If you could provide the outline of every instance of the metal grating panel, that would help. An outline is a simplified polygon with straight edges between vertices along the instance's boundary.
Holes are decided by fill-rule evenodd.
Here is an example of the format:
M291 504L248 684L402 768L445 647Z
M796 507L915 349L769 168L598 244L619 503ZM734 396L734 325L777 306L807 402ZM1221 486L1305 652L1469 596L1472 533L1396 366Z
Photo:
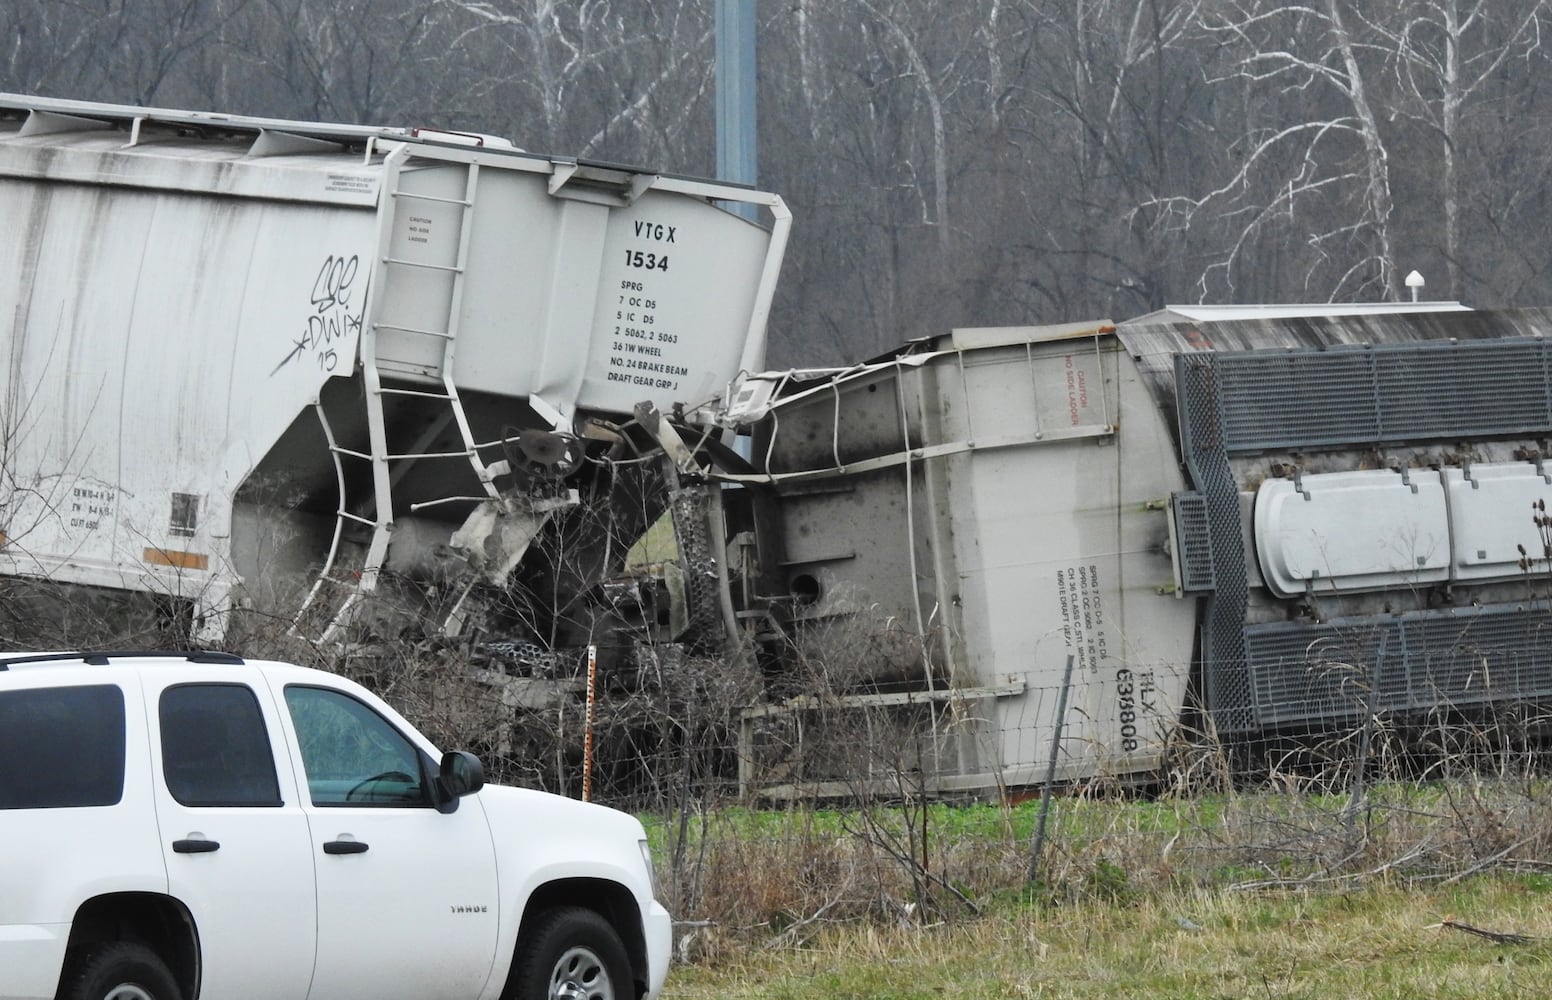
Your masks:
M1332 722L1362 717L1373 703L1372 678L1377 675L1383 678L1394 666L1380 660L1381 641L1385 640L1386 660L1394 657L1398 640L1393 623L1377 626L1368 621L1343 628L1285 623L1246 628L1248 664L1255 706L1255 722L1261 726L1309 722Z
M1371 664L1383 684L1374 694L1376 708L1393 709L1495 699L1508 687L1540 695L1552 681L1524 623L1507 618L1472 623L1472 639L1514 651L1501 663L1488 656L1486 673L1479 676L1451 628L1461 629L1458 613L1403 628L1394 623L1353 623L1341 634L1298 626L1245 628L1248 595L1241 518L1228 458L1231 454L1328 446L1370 446L1399 441L1547 434L1552 426L1552 347L1538 338L1434 342L1355 347L1180 354L1174 359L1182 454L1205 507L1207 565L1189 564L1185 570L1195 581L1210 573L1214 590L1207 596L1201 634L1202 675L1208 709L1220 733L1242 733L1264 725L1338 718L1363 711ZM1193 556L1204 549L1196 538L1186 541L1184 518L1178 527ZM1485 686L1490 675L1514 680L1491 690Z
M1379 411L1384 422L1383 436L1389 438L1411 436L1434 437L1474 436L1542 429L1549 425L1546 373L1547 346L1541 341L1510 341L1436 346L1431 350L1387 351L1375 354Z
M1552 611L1544 604L1418 613L1378 621L1360 620L1312 625L1281 623L1246 628L1248 660L1257 723L1263 726L1334 722L1374 712L1406 712L1444 707L1463 708L1503 702L1552 697Z
M1265 352L1219 355L1219 382L1226 420L1225 445L1230 452L1267 449L1295 442L1303 446L1377 437L1379 427L1374 400L1374 375L1368 351L1307 351Z
M1223 442L1224 414L1218 396L1216 354L1184 354L1176 356L1176 378L1182 454L1204 504L1210 566L1214 587L1205 600L1200 642L1207 705L1220 732L1241 732L1253 727L1251 697L1245 663L1244 624L1249 597L1237 489Z
M717 573L708 531L707 506L710 501L704 488L691 487L677 491L670 496L670 509L685 574L685 594L689 619L687 634L695 648L717 648L723 640L723 621L717 586Z
M1224 418L1224 447L1232 453L1411 440L1533 433L1552 427L1552 395L1548 394L1549 344L1535 339L1382 345L1366 347L1225 353L1214 355Z
M1206 499L1198 492L1181 492L1172 497L1176 526L1177 554L1182 573L1183 589L1189 593L1215 590L1215 577L1212 562L1211 533Z

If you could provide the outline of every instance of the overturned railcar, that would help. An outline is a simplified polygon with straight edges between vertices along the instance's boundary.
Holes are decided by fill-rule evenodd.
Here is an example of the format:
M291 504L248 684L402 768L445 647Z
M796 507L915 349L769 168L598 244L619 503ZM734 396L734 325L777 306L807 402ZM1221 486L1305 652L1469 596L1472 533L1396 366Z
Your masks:
M751 583L776 686L791 671L820 680L744 712L745 786L776 795L842 793L863 773L914 776L927 791L986 792L1057 779L1148 776L1158 768L1181 724L1231 737L1330 730L1376 714L1469 707L1552 697L1547 501L1552 495L1552 469L1542 462L1552 428L1551 312L1475 312L1443 303L1361 307L1177 308L1116 325L959 330L841 372L769 374L742 383L726 416L753 426L753 472L734 477L749 486L759 571ZM870 765L855 749L865 745L892 749Z
M565 594L550 587L551 620L534 627L551 640L564 628L553 611L606 576L611 537L651 518L664 503L630 460L632 407L645 399L667 409L717 396L739 371L761 367L768 311L790 221L780 199L760 192L607 164L528 154L497 138L425 129L336 125L0 95L0 356L5 362L0 434L0 577L151 597L161 611L208 637L221 635L233 605L250 605L289 620L310 639L338 639L375 591L451 635L471 616L470 595L486 584L496 588L528 557L534 539L590 509L607 508L564 555L573 577ZM765 225L723 209L728 202L758 205Z

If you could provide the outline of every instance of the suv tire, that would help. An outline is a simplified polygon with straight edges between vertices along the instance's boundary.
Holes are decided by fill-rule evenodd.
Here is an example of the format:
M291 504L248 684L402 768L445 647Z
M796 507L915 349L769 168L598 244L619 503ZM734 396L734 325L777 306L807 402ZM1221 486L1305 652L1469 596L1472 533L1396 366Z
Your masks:
M182 1000L181 991L166 965L154 951L137 943L122 941L93 946L74 965L65 987L60 994L61 1000Z
M516 973L508 1000L634 1000L636 993L624 947L612 926L596 912L579 906L549 910L537 917L534 927L519 940Z

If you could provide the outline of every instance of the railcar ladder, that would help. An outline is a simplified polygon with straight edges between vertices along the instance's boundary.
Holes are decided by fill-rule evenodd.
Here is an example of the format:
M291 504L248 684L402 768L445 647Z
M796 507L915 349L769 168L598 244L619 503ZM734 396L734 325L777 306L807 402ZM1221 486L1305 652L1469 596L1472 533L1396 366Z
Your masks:
M369 452L356 451L339 445L330 434L329 443L341 484L335 536L326 564L296 620L328 618L317 640L332 643L351 620L364 597L375 590L387 555L394 524L392 490L412 465L422 460L464 459L470 464L484 495L436 497L410 505L411 511L448 502L500 500L493 470L482 460L460 396L452 374L480 166L468 162L462 197L448 197L405 190L399 186L408 148L402 147L385 157L383 183L385 205L379 216L378 248L379 280L372 282L359 348L365 389ZM416 202L458 205L461 215L455 256L449 264L392 257L393 234L403 222L402 205ZM425 328L392 321L382 316L383 286L395 268L418 269L445 274L450 282L449 313L441 328ZM403 374L395 369L384 369L379 352L379 331L386 331L428 339L436 345L434 368L441 388L388 386L382 377ZM403 451L395 451L389 441L383 406L386 395L443 401L448 410ZM374 509L370 518L346 509L342 463L344 459L371 463ZM334 579L340 536L347 522L372 528L371 540L361 566L348 579ZM456 422L463 446L461 450L427 451L449 422ZM318 601L335 608L330 614L313 607Z

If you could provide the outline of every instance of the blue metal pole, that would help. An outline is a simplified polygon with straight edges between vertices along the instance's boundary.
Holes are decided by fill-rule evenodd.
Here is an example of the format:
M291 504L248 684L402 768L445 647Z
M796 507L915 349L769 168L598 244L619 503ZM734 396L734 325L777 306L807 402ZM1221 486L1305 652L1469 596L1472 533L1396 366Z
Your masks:
M716 109L717 175L719 179L750 186L757 186L757 107L756 0L716 0ZM739 204L729 207L753 221L758 210L755 205Z

